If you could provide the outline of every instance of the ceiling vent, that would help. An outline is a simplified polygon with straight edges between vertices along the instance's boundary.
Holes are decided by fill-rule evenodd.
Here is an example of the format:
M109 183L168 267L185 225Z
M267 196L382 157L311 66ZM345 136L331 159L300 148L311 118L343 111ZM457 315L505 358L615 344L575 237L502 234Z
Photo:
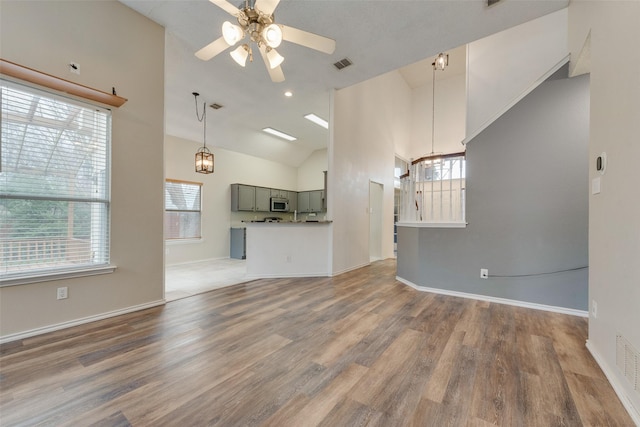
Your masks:
M490 6L491 6L499 2L501 0L487 0L487 5Z
M345 58L333 64L338 70L341 70L353 64L352 63L348 58Z
M223 106L217 103L213 103L209 105L211 106L210 107L215 110L221 109Z

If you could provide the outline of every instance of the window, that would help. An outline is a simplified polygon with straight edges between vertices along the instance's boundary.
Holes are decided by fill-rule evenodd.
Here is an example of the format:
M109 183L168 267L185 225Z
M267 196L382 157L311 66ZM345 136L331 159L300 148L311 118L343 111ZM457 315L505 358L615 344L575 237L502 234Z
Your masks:
M412 162L409 175L403 175L401 195L401 221L438 224L447 223L465 223L465 193L466 189L465 180L466 171L465 158L465 152L445 155L425 157Z
M201 238L201 191L202 183L173 180L167 179L165 185L165 239L169 240L174 239L197 239Z
M0 185L0 278L5 284L17 279L103 267L109 265L110 156L111 113L107 110L11 82L0 80L1 98Z

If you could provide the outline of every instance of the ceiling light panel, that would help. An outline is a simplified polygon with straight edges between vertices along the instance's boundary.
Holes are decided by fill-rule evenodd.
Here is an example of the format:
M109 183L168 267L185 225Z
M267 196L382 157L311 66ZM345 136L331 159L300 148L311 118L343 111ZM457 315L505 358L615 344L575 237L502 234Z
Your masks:
M305 115L304 118L326 129L328 129L328 123L327 121L312 113Z
M272 135L279 137L288 141L293 141L297 140L297 138L288 134L269 127L263 129L263 131Z

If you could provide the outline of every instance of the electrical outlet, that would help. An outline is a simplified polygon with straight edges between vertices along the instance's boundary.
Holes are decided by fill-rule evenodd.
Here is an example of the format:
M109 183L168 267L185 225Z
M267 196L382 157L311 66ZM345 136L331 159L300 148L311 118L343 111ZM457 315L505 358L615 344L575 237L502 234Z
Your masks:
M285 261L288 263L289 263L293 260L292 259L291 255L286 255L285 257Z
M593 318L597 318L597 302L594 300L592 300L591 309L591 313Z
M80 75L80 64L72 61L69 63L69 71L74 74Z
M57 288L57 299L59 300L68 298L68 287L61 287Z
M487 279L488 277L488 269L482 268L481 269L480 277L484 279Z

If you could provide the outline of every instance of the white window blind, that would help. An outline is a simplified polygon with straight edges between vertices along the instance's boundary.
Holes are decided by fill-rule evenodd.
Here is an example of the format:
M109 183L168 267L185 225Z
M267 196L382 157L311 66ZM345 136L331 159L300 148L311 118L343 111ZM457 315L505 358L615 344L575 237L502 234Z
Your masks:
M8 81L0 80L1 94L0 189L0 279L26 277L68 271L84 270L109 264L110 147L111 127L111 113L107 110Z
M192 239L201 237L201 183L172 180L167 180L165 184L165 239Z

